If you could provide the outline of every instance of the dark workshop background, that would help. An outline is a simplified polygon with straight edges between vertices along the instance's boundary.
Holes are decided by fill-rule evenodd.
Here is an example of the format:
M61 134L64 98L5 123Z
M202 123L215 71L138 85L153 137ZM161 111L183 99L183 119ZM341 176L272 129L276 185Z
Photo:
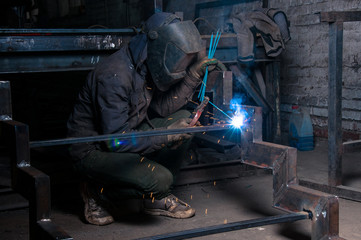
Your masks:
M268 0L268 7L281 9L286 13L291 24L290 29L292 39L286 44L286 49L281 55L281 126L283 135L287 136L288 126L288 120L292 105L299 105L308 109L311 115L315 138L327 138L328 92L328 23L321 22L317 13L324 11L349 11L361 9L361 1L357 0L342 1L334 0ZM153 1L127 0L48 0L11 1L5 0L0 2L0 28L122 28L139 26L142 20L149 14L146 4ZM59 137L63 134L65 121L77 91L84 81L87 72L74 72L55 74L49 73L23 74L2 76L2 79L13 79L12 86L13 96L13 118L30 124L30 137L35 138L40 134L42 138ZM344 141L360 138L361 128L361 87L360 74L361 59L359 35L361 30L358 22L345 22L344 27L342 113L343 120L342 124ZM263 5L264 1L237 1L241 4L230 5L209 9L202 9L198 14L208 19L212 24L224 29L227 16L233 11L247 11ZM195 10L198 4L212 1L200 0L164 0L162 10L172 12L182 12L185 20L194 19L196 15ZM202 32L202 24L200 28L202 34L210 33ZM25 16L19 20L18 15Z

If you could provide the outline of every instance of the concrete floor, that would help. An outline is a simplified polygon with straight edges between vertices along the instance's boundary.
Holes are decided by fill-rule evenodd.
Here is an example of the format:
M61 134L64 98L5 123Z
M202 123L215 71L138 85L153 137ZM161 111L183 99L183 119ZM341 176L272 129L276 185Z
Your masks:
M133 239L166 233L245 220L283 214L284 212L272 208L272 176L262 173L257 176L253 176L177 187L174 192L176 196L185 201L197 210L196 216L190 219L180 220L161 217L153 217L144 215L139 212L139 201L128 201L120 204L121 213L113 224L101 227L85 224L81 218L82 204L78 197L67 197L74 195L74 189L70 188L56 189L52 201L52 220L60 226L75 239ZM290 223L271 225L200 237L195 239L251 239L258 240L273 239L282 240L291 239L295 240L310 239L311 227L310 219ZM314 151L298 152L298 174L301 178L327 183L327 148L325 143L319 143ZM28 239L28 209L0 212L0 239ZM361 239L361 203L340 199L340 236L350 240ZM361 189L361 169L360 162L356 162L360 157L361 153L344 155L347 184Z

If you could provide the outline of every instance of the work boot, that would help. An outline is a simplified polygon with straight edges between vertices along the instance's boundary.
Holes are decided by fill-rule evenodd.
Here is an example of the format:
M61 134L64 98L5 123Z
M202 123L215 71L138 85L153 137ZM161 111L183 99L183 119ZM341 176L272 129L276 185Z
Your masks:
M106 225L114 222L113 218L104 207L100 205L98 201L92 195L89 190L88 184L86 183L82 183L80 188L82 197L85 204L84 209L84 213L85 219L88 223L100 226Z
M160 216L164 216L181 219L188 218L189 218L195 215L195 209L191 208L191 206L184 202L179 199L172 194L160 200L151 199L147 199L143 201L144 207L143 209L144 213L151 215Z

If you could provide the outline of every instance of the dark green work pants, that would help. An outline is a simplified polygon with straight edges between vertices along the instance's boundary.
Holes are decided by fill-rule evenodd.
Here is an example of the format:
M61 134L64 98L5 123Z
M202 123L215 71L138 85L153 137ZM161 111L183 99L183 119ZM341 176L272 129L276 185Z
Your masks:
M75 167L96 189L96 191L108 199L113 201L125 199L150 198L160 199L169 195L170 189L181 166L182 162L187 155L187 151L190 141L188 140L176 149L171 149L166 147L156 152L144 156L134 153L124 153L106 152L97 150L93 151L87 156L76 164ZM189 111L181 110L166 118L155 118L150 121L156 128L168 126L181 118L185 118L190 116ZM151 128L147 123L143 123L137 130L150 130Z

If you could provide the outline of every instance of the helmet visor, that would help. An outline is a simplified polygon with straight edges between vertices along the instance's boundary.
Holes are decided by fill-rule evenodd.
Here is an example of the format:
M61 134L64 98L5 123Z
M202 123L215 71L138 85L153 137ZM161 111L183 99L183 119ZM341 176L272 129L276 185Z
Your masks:
M176 83L186 75L186 70L192 63L199 52L203 49L200 35L196 27L192 21L186 21L182 22L177 22L155 29L153 33L156 32L153 39L151 39L148 44L148 54L147 61L150 72L155 83L160 90L165 91L172 85Z
M180 73L185 71L186 69L193 61L195 59L196 53L186 53L181 49L172 43L168 43L166 47L166 49L164 57L164 65L169 74Z

